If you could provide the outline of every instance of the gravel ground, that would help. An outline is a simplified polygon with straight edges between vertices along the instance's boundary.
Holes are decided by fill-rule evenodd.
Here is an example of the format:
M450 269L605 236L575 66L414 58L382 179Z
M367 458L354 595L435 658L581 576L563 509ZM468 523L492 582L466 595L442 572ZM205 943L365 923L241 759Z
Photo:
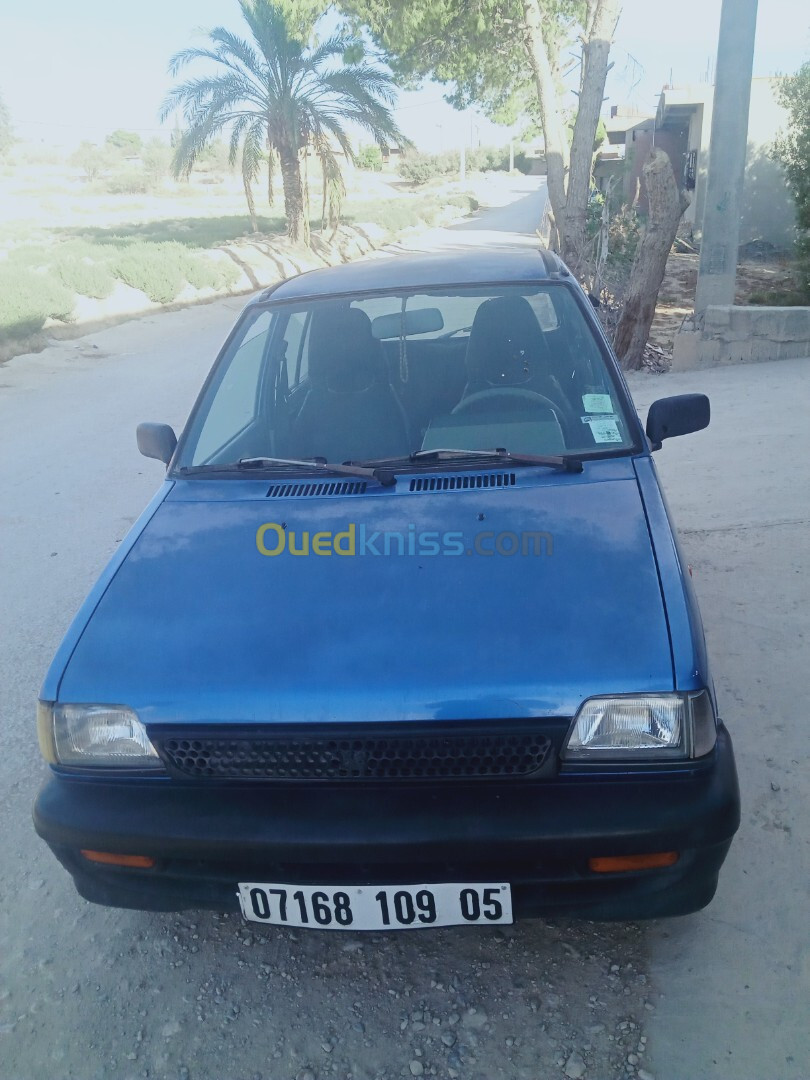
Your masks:
M236 916L198 915L169 916L102 911L74 899L65 882L29 877L23 887L27 906L54 911L55 918L5 955L15 974L3 1000L2 1074L9 1077L122 1078L293 1080L382 1080L401 1076L462 1077L474 1080L505 1078L638 1076L645 1080L646 1021L656 1004L645 970L642 935L635 925L602 926L541 921L493 930L428 931L421 934L330 935L249 928Z

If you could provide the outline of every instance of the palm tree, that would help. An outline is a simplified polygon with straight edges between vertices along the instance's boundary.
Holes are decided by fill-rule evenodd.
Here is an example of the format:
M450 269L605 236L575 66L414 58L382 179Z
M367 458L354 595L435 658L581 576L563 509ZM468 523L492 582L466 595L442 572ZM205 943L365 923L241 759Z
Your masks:
M250 209L252 197L250 186L259 171L264 153L268 159L268 195L272 201L272 174L276 160L280 166L289 236L294 241L310 242L308 196L301 170L310 149L319 160L324 179L323 222L336 225L345 188L335 146L354 162L354 154L346 129L347 122L362 128L382 147L390 143L407 144L391 113L396 88L391 75L362 59L362 42L348 30L340 30L319 46L308 47L282 4L266 0L238 0L253 41L248 41L219 26L208 33L212 47L184 49L172 58L168 69L173 76L194 61L207 60L218 64L217 72L180 83L168 95L162 107L162 119L182 107L188 127L176 148L175 175L187 175L204 146L224 130L230 133L230 161L235 165L242 149L242 173ZM361 56L357 62L347 62L346 56Z

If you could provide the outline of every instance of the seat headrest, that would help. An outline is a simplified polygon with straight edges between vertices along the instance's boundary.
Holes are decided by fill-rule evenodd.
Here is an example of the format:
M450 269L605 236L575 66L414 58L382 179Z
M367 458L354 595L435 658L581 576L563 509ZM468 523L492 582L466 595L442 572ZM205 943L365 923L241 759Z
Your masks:
M546 373L547 347L534 312L525 297L514 295L505 295L486 300L477 310L470 333L466 360L469 385L516 386L529 382L538 375Z
M331 303L317 305L313 313L309 343L309 378L313 385L324 387L337 392L356 392L364 390L381 377L383 361L380 343L373 337L370 318L359 309Z

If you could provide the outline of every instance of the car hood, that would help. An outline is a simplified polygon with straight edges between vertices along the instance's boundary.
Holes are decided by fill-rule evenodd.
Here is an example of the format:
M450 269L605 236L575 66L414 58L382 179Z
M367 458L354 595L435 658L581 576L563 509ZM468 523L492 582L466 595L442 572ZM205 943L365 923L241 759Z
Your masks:
M396 487L340 497L268 497L269 481L178 481L147 522L101 596L68 661L58 699L132 705L147 722L310 722L570 716L589 695L672 690L671 650L655 559L631 461L591 462L580 475L518 469L512 486L466 490L414 491L412 478L401 478ZM302 544L303 533L342 533L345 550L354 525L356 555L263 555L257 547L257 531L265 524L264 549L273 551L281 534ZM525 532L542 534L526 542L526 554L476 554L478 533L482 550L511 550ZM392 539L386 556L381 533L400 532L404 554ZM436 544L460 554L424 554Z

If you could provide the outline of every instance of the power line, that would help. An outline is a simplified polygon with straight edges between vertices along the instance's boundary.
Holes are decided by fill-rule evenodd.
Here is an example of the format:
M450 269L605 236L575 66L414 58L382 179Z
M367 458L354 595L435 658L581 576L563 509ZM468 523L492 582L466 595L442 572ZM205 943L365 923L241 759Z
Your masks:
M20 120L14 117L13 122L13 126L39 126L65 128L75 130L85 130L102 126L97 123L75 124L36 120ZM151 132L155 133L167 131L167 125L162 127L133 127L127 126L124 130L139 132Z

